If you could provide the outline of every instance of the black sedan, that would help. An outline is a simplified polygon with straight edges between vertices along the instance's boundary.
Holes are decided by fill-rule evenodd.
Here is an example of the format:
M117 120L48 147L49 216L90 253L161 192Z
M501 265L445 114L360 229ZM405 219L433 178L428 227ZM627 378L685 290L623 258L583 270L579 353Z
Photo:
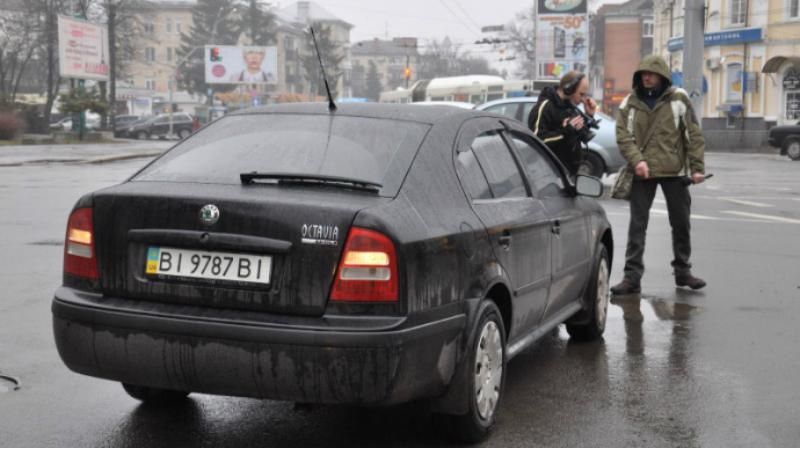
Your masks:
M162 139L170 137L170 120L172 123L172 133L181 139L185 139L193 133L194 129L194 121L191 115L184 113L174 113L171 120L169 114L164 114L130 124L126 132L126 136L141 140L146 140L152 137L157 137Z
M122 382L127 393L147 403L179 399L191 392L252 397L315 404L387 405L428 398L446 430L469 442L484 438L492 427L503 390L507 361L563 322L573 339L597 339L604 332L613 244L609 222L595 198L603 189L598 179L580 176L574 186L554 157L520 122L489 113L434 106L348 104L331 113L323 104L262 107L225 116L179 144L120 185L86 195L78 201L69 218L64 257L64 278L52 304L55 338L62 360L75 372Z
M771 146L779 148L781 155L787 155L791 160L800 161L800 122L793 125L789 125L777 126L770 129L768 142Z

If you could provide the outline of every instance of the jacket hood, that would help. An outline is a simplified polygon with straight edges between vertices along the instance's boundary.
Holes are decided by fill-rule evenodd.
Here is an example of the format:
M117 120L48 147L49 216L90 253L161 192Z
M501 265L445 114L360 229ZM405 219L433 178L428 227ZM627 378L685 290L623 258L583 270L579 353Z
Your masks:
M641 85L641 73L647 71L655 73L661 76L664 82L663 88L666 89L672 86L671 75L669 67L663 58L655 55L651 55L642 60L636 72L634 73L632 86L636 91Z

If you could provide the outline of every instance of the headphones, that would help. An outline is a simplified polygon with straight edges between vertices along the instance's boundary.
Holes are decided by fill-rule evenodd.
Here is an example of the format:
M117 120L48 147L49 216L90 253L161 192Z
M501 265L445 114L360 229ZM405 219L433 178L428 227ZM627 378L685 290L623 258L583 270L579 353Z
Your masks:
M581 81L585 78L585 74L581 73L574 80L562 88L565 95L569 96L574 95Z

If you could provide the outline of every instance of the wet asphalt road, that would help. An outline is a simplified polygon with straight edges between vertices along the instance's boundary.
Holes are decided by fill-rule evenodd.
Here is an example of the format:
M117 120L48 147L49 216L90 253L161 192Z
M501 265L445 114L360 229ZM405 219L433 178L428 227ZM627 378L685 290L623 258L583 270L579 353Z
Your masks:
M707 160L716 177L705 186L694 188L693 233L695 273L710 282L699 294L674 288L671 277L669 228L661 199L655 203L648 237L642 295L613 300L604 341L589 344L570 342L564 329L550 335L509 363L506 392L495 431L485 446L800 446L800 167L800 163L772 155L711 154ZM416 405L384 409L329 407L300 410L288 403L194 395L181 405L168 408L144 407L128 397L116 383L73 374L62 365L54 347L50 325L50 299L60 281L62 242L67 214L80 194L121 181L144 163L141 159L102 165L59 165L0 168L0 374L19 377L22 389L8 392L9 383L0 379L0 446L437 446L450 444L439 437L428 413ZM625 203L604 200L616 236L612 283L621 278L627 219Z

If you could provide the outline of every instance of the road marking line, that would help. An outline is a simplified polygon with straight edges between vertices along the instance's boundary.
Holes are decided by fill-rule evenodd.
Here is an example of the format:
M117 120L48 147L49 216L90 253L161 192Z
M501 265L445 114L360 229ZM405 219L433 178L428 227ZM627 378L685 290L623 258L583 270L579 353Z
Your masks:
M731 203L748 206L763 208L772 208L776 206L769 204L750 201L737 199L733 198L722 198L720 199Z
M714 217L698 215L692 215L691 218L693 220L708 221L716 221L736 223L751 223L772 224L776 223L774 221L759 219L745 219L725 217ZM608 212L607 210L606 215L609 216L630 217L628 213L618 212Z
M778 216L766 215L758 214L736 211L722 211L723 213L758 219L767 220L775 222L787 223L792 224L800 224L800 220Z

